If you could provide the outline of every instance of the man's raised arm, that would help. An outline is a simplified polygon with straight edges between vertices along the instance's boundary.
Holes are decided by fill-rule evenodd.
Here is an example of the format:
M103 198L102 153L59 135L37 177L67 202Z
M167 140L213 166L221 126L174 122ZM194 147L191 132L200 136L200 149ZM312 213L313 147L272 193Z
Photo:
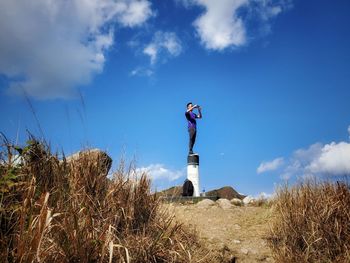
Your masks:
M200 106L196 107L198 108L198 113L199 113L197 117L199 118L203 118L202 117L201 107Z
M198 107L198 105L194 105L190 107L187 109L187 112L189 112Z

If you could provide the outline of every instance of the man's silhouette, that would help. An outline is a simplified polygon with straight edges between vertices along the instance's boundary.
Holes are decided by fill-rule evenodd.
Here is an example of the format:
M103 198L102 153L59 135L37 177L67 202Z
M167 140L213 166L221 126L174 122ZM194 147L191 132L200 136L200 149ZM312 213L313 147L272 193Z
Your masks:
M189 142L189 154L193 154L193 148L196 138L197 128L196 123L196 119L198 118L202 118L201 107L198 105L193 105L190 101L187 105L187 110L185 114L186 118L188 122ZM197 108L198 110L198 114L196 114L192 111Z

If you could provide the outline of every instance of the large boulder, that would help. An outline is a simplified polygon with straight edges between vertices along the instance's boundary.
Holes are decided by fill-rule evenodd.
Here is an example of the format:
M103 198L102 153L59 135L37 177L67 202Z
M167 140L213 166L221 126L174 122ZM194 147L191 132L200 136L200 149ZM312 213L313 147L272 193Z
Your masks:
M90 149L86 150L80 151L74 154L67 157L66 156L66 160L67 164L71 167L75 167L84 166L87 168L86 166L92 167L100 174L98 175L107 176L110 169L112 165L112 160L110 156L105 152L100 150L101 149Z
M234 198L237 198L242 200L245 196L240 194L230 186L226 186L221 188L206 192L206 196L208 196L215 197L219 199L222 198L230 200Z
M112 164L112 159L104 152L98 149L90 149L88 150L80 151L68 157L62 161L62 165L67 165L69 173L69 177L68 178L71 191L75 193L84 193L87 198L86 202L103 201L108 187L108 180L107 176Z

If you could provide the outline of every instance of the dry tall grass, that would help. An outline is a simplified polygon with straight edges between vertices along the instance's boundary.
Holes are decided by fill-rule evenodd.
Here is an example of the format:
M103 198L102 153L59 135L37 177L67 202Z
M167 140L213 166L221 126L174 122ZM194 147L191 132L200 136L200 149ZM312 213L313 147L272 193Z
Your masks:
M110 164L105 163L105 159L90 158L89 153L77 160L59 160L56 156L51 154L47 144L39 142L31 137L26 147L20 148L12 146L5 138L1 147L0 156L0 256L2 262L195 262L204 259L200 262L210 262L209 258L198 242L195 234L174 221L165 213L161 212L158 199L150 191L150 182L143 174L138 180L130 179L134 169L126 169L122 164L111 180L106 177ZM23 159L21 164L12 162L17 151Z
M269 244L273 251L275 262L350 262L350 193L349 186L344 183L327 183L306 182L291 188L285 187L279 190L274 204L275 216L272 227L269 240Z

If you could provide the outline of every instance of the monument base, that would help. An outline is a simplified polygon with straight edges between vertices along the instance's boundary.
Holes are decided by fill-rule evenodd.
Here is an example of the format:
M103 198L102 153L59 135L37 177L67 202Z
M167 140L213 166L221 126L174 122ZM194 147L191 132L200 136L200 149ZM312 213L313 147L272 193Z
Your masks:
M193 185L194 189L193 197L198 197L200 196L199 173L199 155L197 154L189 154L187 158L187 179L191 181Z

